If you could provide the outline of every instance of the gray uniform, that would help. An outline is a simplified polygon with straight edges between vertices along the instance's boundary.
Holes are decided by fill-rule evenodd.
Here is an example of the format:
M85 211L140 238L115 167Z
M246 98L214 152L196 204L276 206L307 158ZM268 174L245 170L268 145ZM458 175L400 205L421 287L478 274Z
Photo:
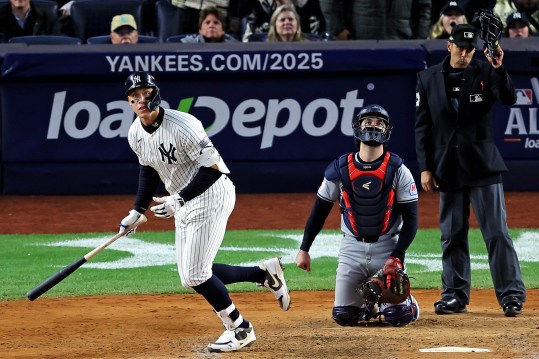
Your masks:
M356 291L359 284L383 267L385 262L397 244L398 234L402 225L402 218L399 216L391 229L374 243L367 243L357 240L345 224L341 214L341 229L344 235L340 246L336 279L334 307L351 306L360 307L364 306L364 300ZM395 201L400 204L419 200L414 179L409 169L403 163L396 172L392 187L395 192ZM340 180L329 181L325 177L316 195L327 201L334 202L340 199L342 193Z

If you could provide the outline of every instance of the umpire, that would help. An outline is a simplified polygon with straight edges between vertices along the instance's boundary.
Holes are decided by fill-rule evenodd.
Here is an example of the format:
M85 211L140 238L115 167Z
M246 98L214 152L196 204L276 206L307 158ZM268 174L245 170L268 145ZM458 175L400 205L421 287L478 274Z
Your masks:
M417 79L415 138L418 164L421 174L421 186L427 192L438 189L440 193L440 220L442 255L442 298L434 304L436 314L464 313L469 302L471 278L470 257L468 242L469 219L471 203L487 248L491 273L497 299L506 316L512 317L522 313L522 304L527 297L518 260L506 222L506 212L501 172L508 171L493 139L492 110L493 103L497 100L506 105L515 104L516 97L512 81L502 65L504 53L498 45L495 61L484 51L488 62L472 59L477 47L478 29L471 25L463 24L454 27L446 47L450 54L440 63L418 73Z

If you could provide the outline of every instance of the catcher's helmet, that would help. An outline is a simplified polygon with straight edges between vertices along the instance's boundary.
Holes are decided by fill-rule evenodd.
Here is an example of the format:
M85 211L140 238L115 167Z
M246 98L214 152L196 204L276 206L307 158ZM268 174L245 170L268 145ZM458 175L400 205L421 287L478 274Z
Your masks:
M147 106L150 111L154 111L158 106L161 102L160 92L154 78L151 74L147 72L139 71L140 72L135 72L128 77L125 83L125 92L127 96L132 90L143 87L149 87L154 89L153 96L147 99L149 102Z
M352 123L354 138L358 141L364 142L368 144L373 144L373 145L386 143L389 139L391 134L392 128L391 120L387 111L382 106L375 104L370 104L372 105L365 106L354 119ZM362 121L370 117L374 117L382 120L385 124L385 131L373 126L369 127L361 128Z

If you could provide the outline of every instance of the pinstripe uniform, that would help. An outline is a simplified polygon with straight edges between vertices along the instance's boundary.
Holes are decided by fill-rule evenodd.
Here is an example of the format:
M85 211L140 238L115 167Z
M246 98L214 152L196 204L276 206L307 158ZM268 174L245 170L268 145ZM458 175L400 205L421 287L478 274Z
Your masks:
M208 190L188 202L175 213L177 263L181 282L186 287L198 286L212 276L211 267L224 236L227 221L235 205L235 187L227 175L222 175ZM159 129L151 134L146 131L138 119L131 125L128 136L129 143L139 160L140 165L152 167L157 171L169 194L177 193L189 184L193 179L200 167L198 160L202 147L213 146L200 121L190 114L173 110L165 109L163 121Z
M133 208L120 223L120 232L126 232L147 210L152 200L158 204L149 208L157 218L175 218L175 241L178 272L183 286L194 290L209 303L226 329L218 339L207 346L208 352L225 352L236 351L253 344L257 340L253 325L243 317L230 298L226 285L241 282L250 282L266 287L273 295L284 312L290 308L291 301L281 262L277 257L266 260L255 266L237 266L213 262L224 238L227 222L236 202L235 187L226 174L230 172L198 119L187 113L159 107L161 101L160 92L154 77L146 72L135 72L128 77L125 84L125 92L131 107L138 116L128 131L128 144L137 156L140 164L138 189ZM170 196L154 197L160 179L163 183Z
M396 221L390 230L385 234L381 235L375 243L366 243L358 240L345 223L343 215L341 217L341 229L344 235L340 246L337 269L334 306L352 306L361 307L364 301L356 291L359 284L383 267L386 260L391 254L397 243L399 233L403 223L401 216L398 216ZM409 169L403 163L396 171L392 186L395 192L396 205L416 201L418 197L414 179ZM342 193L340 180L331 181L325 178L316 194L325 201L332 202L339 200ZM356 160L359 160L356 152Z

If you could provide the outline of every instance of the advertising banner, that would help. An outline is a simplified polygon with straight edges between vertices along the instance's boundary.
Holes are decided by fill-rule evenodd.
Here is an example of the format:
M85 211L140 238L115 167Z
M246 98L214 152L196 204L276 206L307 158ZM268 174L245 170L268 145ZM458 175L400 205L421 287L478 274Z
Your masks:
M4 193L58 193L56 176L70 182L69 193L124 193L134 188L125 186L126 180L136 178L137 161L127 142L127 132L135 117L124 95L124 81L131 72L141 70L151 71L160 87L163 107L189 112L200 119L213 142L237 177L236 182L243 191L310 191L320 182L323 169L331 160L344 153L355 150L351 126L352 119L364 105L378 103L389 111L394 127L388 149L399 154L413 171L415 164L414 127L416 73L426 67L429 58L443 58L440 48L425 49L419 42L352 42L294 44L293 48L286 44L235 44L200 46L169 44L128 48L102 45L71 48L61 53L51 47L38 47L39 51L18 47L4 54L0 82L1 117L2 123L1 155ZM506 161L535 160L539 158L539 134L537 120L539 97L538 75L530 65L517 68L518 61L512 60L507 66L517 89L518 99L514 106L496 105L493 110L495 139ZM517 52L505 51L512 56L519 56Z

